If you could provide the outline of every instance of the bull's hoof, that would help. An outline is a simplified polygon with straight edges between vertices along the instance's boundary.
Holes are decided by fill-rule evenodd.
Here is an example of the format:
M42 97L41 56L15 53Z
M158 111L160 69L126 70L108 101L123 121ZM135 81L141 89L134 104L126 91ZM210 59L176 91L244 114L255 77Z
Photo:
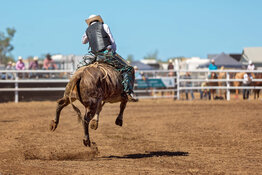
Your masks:
M92 142L91 147L90 147L92 151L95 155L98 155L99 153L97 144L94 142Z
M87 146L90 147L91 145L90 140L88 139L83 139L83 143L87 148Z
M96 130L98 127L98 121L96 120L91 120L90 124L90 128Z
M50 122L49 129L51 131L55 131L57 127L57 123L53 120Z
M123 120L117 118L115 122L116 125L121 126L122 126L123 122Z

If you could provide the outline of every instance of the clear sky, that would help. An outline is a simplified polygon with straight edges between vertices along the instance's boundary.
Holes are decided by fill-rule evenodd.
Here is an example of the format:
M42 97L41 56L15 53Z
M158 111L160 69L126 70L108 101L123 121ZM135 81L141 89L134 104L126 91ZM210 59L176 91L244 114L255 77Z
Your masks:
M0 31L4 32L7 27L14 27L17 31L12 42L15 49L11 52L16 59L20 55L24 57L33 56L40 56L47 53L56 54L68 54L83 55L88 52L88 46L81 43L81 38L87 26L84 20L91 14L100 14L104 20L109 26L118 47L117 52L125 58L131 53L137 61L145 56L153 53L157 50L159 59L166 60L171 57L183 56L188 57L196 56L206 58L207 54L211 54L224 52L229 53L241 53L244 47L262 47L262 0L128 0L30 0L0 0Z

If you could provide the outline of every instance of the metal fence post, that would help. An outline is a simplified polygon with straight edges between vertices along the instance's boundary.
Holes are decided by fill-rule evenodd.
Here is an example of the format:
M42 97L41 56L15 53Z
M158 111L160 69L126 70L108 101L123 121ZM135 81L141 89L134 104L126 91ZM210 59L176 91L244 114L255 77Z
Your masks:
M180 72L178 68L176 75L177 73L177 100L180 100Z
M18 73L16 73L15 76L15 103L18 103L19 99L18 86Z
M228 71L226 74L226 79L227 79L226 83L227 87L227 101L230 101L230 88L229 90L230 86L230 81L229 83L230 77Z

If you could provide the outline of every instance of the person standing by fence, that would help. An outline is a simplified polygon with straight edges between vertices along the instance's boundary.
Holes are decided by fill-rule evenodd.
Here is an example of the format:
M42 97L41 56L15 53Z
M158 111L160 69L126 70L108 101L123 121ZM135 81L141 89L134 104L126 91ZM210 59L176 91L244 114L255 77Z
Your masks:
M50 54L47 54L43 64L43 69L48 70L53 70L57 69L57 66L53 60Z
M189 91L191 95L191 99L194 100L194 94L192 89L186 89L185 92L186 96L186 100L190 99L188 97L188 96ZM185 77L184 75L184 79L188 79L189 80L191 79L191 76L189 72L186 72ZM192 82L191 81L186 81L185 84L186 87L192 87Z
M16 64L16 70L25 70L25 65L23 61L23 58L20 56L19 55L18 60ZM24 78L24 73L18 73L18 77L20 78Z
M33 59L33 62L30 63L29 69L32 70L38 70L39 69L38 58L36 55ZM29 74L30 78L34 77L38 79L38 74L36 73L31 73Z
M243 86L249 86L251 84L252 80L251 74L249 73L245 73L243 79L244 79L243 82ZM249 98L249 96L250 90L248 89L243 89L243 99L245 100Z

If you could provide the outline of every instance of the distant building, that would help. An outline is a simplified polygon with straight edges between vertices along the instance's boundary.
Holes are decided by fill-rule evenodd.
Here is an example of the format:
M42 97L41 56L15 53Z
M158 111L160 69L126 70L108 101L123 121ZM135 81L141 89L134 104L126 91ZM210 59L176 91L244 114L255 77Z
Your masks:
M52 55L52 58L57 65L58 67L58 69L65 70L75 70L77 66L77 65L82 58L84 56L68 55L64 55L59 54L55 55Z
M181 65L181 69L192 70L194 70L198 68L200 64L201 65L204 64L209 63L209 59L206 59L198 57L192 57L187 59L183 61L182 61L180 65Z
M226 54L223 52L217 55L212 58L215 62L215 63L218 67L219 68L223 66L225 68L231 68L231 69L233 68L244 69L245 67L242 63L237 61L233 58L227 54ZM206 62L208 63L202 64L198 67L200 68L208 68L210 63L211 62ZM210 60L209 58L208 60Z
M248 65L248 62L251 61L252 61L256 68L258 69L262 69L262 47L247 47L249 48L244 48L242 54L241 58L240 60L243 64Z
M160 65L156 59L144 59L139 61L141 61L141 62L150 66L157 70L160 69Z

